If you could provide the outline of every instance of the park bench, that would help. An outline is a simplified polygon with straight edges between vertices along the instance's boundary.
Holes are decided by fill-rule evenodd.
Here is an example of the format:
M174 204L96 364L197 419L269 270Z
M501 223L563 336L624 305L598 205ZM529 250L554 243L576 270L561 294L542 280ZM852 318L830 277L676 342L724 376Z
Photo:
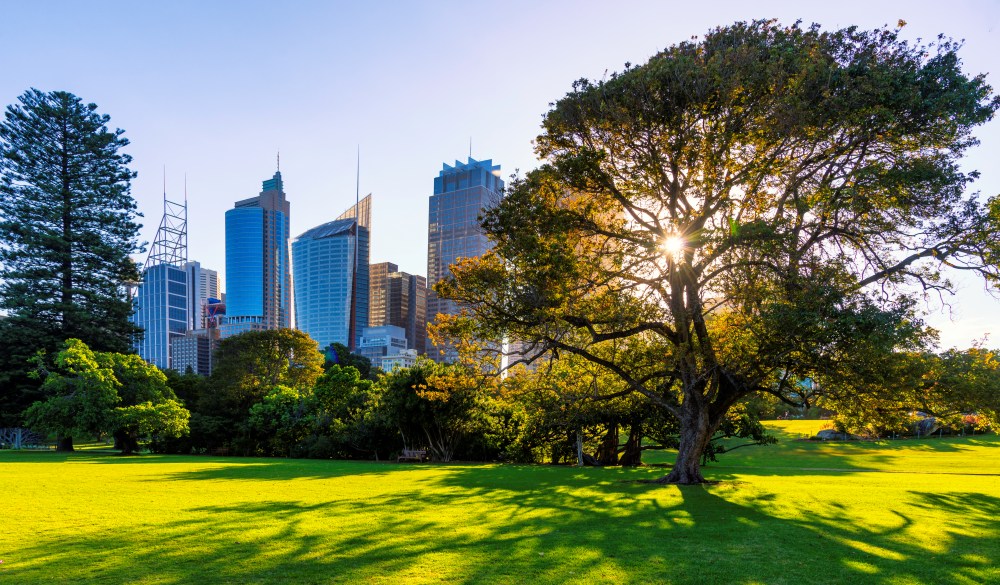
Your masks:
M211 454L217 456L229 456L229 449L226 447L219 447L212 450Z
M421 462L426 461L428 458L426 450L415 450L403 449L396 462L400 462L408 460Z

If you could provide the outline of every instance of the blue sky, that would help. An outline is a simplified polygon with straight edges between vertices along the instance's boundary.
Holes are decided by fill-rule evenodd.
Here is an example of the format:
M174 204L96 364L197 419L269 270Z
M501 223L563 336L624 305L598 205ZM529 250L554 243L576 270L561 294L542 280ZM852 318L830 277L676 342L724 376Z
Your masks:
M70 91L98 105L127 136L137 172L132 191L145 215L142 239L150 242L161 217L164 165L168 197L181 200L187 174L190 257L209 267L224 271L224 213L236 200L256 195L274 171L277 150L289 200L293 236L333 218L354 202L357 148L361 150L361 194L373 193L373 262L393 261L406 271L425 275L427 199L442 163L468 156L470 137L474 158L492 158L507 174L536 166L532 143L547 105L567 93L574 78L599 78L629 62L642 63L659 49L732 21L773 17L787 23L799 19L833 29L853 24L869 28L906 19L905 37L932 39L940 33L967 41L961 54L967 72L985 72L993 85L1000 88L1000 3L988 1L916 2L610 2L606 1L422 2L27 2L0 0L4 50L0 56L0 104L10 104L27 88ZM966 346L992 329L1000 332L1000 303L984 294L980 282L965 281L949 318L933 303L930 321L942 331L943 345ZM966 161L983 174L976 188L986 194L1000 193L1000 119L979 130L982 145Z

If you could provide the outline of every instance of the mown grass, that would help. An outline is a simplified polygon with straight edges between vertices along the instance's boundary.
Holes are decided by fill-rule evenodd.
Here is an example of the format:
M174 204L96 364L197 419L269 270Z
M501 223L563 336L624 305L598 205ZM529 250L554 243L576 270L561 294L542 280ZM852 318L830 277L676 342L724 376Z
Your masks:
M0 452L0 470L5 538L0 539L0 582L203 583L736 583L1000 583L1000 439L992 436L860 444L786 441L774 447L739 449L705 470L718 484L703 486L657 486L636 482L664 474L663 467L623 469L453 464L449 465L157 456L123 457L94 451L75 454Z

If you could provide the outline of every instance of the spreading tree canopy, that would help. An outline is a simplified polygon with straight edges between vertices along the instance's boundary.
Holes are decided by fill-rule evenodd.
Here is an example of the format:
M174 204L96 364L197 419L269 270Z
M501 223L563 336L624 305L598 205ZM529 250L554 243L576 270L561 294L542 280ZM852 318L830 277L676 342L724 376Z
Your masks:
M127 320L132 309L124 284L139 279L131 254L139 251L136 203L130 194L130 180L136 175L127 167L132 158L120 150L128 144L121 129L108 130L109 117L71 93L56 91L48 93L33 89L20 96L18 104L8 106L0 126L0 306L9 316L0 323L0 339L2 380L8 387L29 369L27 359L41 348L53 354L66 339L78 338L97 351L127 351L138 329Z
M535 148L545 164L512 184L503 202L485 214L482 226L497 245L490 254L453 266L453 279L438 285L439 293L467 304L478 336L515 338L552 353L579 355L613 372L630 390L680 421L679 450L675 466L663 482L704 482L698 462L729 410L754 393L770 393L796 405L807 377L845 398L866 392L866 379L883 388L884 365L897 350L918 350L926 334L913 309L915 298L951 289L942 267L981 274L996 284L999 230L996 198L984 203L966 191L977 175L960 169L962 153L977 143L971 130L991 119L999 104L983 77L963 74L956 43L943 38L929 45L904 41L894 29L823 31L818 27L755 21L712 30L702 39L680 43L601 82L582 80L546 114Z
M125 454L134 453L139 447L139 441L157 436L176 437L187 433L189 414L167 385L165 375L153 365L148 364L137 355L93 351L81 340L70 338L56 355L51 371L40 357L36 359L37 373L43 380L42 389L47 399L33 403L25 412L28 427L56 434L59 439L59 450L73 451L73 437L82 435L91 437L107 433L113 434L118 448Z
M251 331L224 339L216 352L216 362L211 378L213 392L201 397L207 403L221 401L235 416L243 417L247 415L251 406L259 401L276 386L286 386L296 390L305 390L311 388L323 373L324 356L319 352L317 343L305 333L294 329L278 329L262 331Z

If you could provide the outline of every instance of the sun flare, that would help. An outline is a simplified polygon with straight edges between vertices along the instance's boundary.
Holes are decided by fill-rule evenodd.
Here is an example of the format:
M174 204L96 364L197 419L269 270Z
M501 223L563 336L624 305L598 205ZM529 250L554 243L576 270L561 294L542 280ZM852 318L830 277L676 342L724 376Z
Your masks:
M683 237L676 235L666 236L662 242L660 247L664 252L672 257L676 257L683 251L685 243Z

